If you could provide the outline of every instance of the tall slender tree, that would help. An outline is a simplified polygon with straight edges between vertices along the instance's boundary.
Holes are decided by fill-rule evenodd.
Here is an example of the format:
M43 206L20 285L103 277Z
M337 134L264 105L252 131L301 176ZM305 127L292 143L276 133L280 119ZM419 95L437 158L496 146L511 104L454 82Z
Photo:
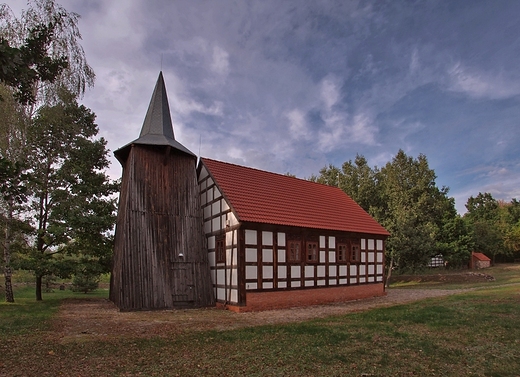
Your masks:
M0 148L0 159L7 160L3 166L5 179L1 184L4 192L10 187L25 184L19 181L21 174L7 175L14 170L8 170L6 166L16 166L23 169L25 158L27 143L26 136L27 130L31 129L34 118L41 106L51 106L59 102L59 88L65 88L76 97L82 95L88 87L93 86L95 76L92 69L87 63L83 49L80 44L81 36L78 26L79 15L66 10L54 0L29 0L26 8L17 19L7 4L0 4L0 60L2 68L0 75L0 82L11 88L10 92L4 90L0 95L4 102L10 102L8 98L16 98L20 104L25 105L20 109L2 113L2 119L12 118L17 114L23 114L23 122L15 127L13 122L9 122L9 133L7 140L17 140L20 144L15 148ZM11 226L16 219L12 218L13 213L13 200L3 200L0 204L3 211L10 220L5 222L4 259L10 261L10 243L14 234ZM10 278L9 268L4 273L7 287ZM18 151L17 155L8 151Z
M117 183L111 181L104 172L109 164L105 140L101 138L96 139L98 128L94 121L95 117L91 110L77 103L74 95L64 90L60 94L60 102L52 106L44 106L40 108L33 125L28 131L28 163L32 179L29 187L31 196L29 203L35 219L36 237L33 253L26 258L25 267L36 272L36 300L42 300L42 278L49 274L68 276L73 272L74 267L68 260L57 258L57 254L88 257L108 267L111 249L111 239L108 232L112 229L115 219L115 200L112 196L118 189Z

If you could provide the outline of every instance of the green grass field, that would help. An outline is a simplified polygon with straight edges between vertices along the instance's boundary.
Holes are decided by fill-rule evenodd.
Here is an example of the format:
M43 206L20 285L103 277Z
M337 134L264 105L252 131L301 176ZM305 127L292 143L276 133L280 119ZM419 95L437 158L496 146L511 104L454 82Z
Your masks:
M213 376L471 376L520 376L520 285L517 280L520 269L518 265L512 271L499 267L485 272L502 276L491 284L466 293L327 318L291 324L261 326L225 331L196 331L166 336L142 338L125 336L63 342L53 334L51 325L61 300L67 297L84 297L69 291L58 291L46 295L43 302L35 303L30 286L16 291L16 304L0 303L0 376ZM106 298L106 290L94 294Z

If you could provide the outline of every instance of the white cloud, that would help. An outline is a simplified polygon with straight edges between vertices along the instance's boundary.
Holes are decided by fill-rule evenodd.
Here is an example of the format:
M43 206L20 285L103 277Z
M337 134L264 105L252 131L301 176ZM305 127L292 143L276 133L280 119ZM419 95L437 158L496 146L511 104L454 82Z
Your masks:
M220 75L227 75L229 71L229 54L223 49L218 46L214 46L213 51L213 59L211 65L211 70Z
M500 99L515 96L520 94L520 82L509 77L502 72L494 73L465 67L459 62L452 67L448 72L450 79L450 84L449 89L456 92L462 92L467 94L472 97L479 98Z
M332 77L327 77L322 80L320 94L321 92L321 97L325 105L325 110L330 111L333 106L337 103L340 98L340 92L338 88L338 85Z
M306 121L304 112L298 109L294 109L285 113L285 117L288 119L289 123L290 136L294 139L309 139L310 135L308 126Z

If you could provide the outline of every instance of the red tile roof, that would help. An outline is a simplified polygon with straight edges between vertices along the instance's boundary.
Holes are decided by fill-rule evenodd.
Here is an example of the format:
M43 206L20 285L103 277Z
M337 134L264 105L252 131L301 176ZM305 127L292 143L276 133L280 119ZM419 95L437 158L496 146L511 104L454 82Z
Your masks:
M240 221L252 222L332 230L364 233L388 236L388 232L341 189L296 178L209 159L203 157L201 160L229 203Z
M481 261L490 261L491 259L482 253L476 252L474 252L472 253L474 257Z

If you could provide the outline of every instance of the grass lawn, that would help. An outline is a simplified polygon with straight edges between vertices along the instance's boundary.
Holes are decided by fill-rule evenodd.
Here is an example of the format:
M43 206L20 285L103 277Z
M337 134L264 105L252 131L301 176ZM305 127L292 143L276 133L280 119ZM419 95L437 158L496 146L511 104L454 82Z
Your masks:
M60 291L44 296L44 302L35 302L28 287L16 292L17 304L0 304L0 376L201 376L205 375L228 376L497 376L520 376L520 284L500 286L494 285L457 295L419 301L413 303L291 324L261 326L222 331L197 331L144 338L130 337L124 334L108 339L98 338L61 342L52 329L52 319L64 297L83 297L67 291ZM514 277L505 278L500 283L509 284ZM106 290L97 294L106 297ZM155 317L151 311L150 321Z

